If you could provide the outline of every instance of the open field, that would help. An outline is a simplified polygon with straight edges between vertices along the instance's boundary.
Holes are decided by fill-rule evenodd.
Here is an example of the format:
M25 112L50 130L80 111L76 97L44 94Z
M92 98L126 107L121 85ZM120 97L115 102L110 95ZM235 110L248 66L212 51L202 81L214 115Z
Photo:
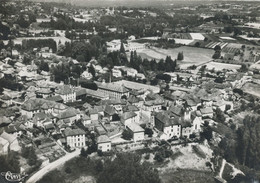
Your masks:
M164 165L158 168L160 177L161 178L163 183L167 183L174 182L178 183L181 182L206 182L214 182L213 174L212 174L210 169L206 166L206 162L210 161L210 159L212 156L212 150L206 145L190 144L185 147L180 146L176 146L172 147L174 154L170 157L168 162L163 164ZM200 150L203 155L203 157L199 156L193 151L193 146L197 146Z
M165 59L167 55L168 56L171 56L172 59L176 59L179 52L183 52L184 56L184 60L179 62L179 63L181 66L182 67L186 67L192 65L199 65L208 62L212 59L212 55L214 54L214 50L199 48L184 46L181 47L172 49L163 49L159 48L153 49L148 49L138 50L137 53L143 58L160 60L161 59Z
M214 177L213 173L202 171L186 169L178 169L177 171L171 170L169 170L160 174L160 178L161 178L163 183L182 183L186 182L199 183L205 182L210 183L215 183Z
M214 62L210 62L206 64L207 69L211 69L215 68L215 70L221 70L226 69L231 70L236 69L240 69L241 65L230 64L222 63Z

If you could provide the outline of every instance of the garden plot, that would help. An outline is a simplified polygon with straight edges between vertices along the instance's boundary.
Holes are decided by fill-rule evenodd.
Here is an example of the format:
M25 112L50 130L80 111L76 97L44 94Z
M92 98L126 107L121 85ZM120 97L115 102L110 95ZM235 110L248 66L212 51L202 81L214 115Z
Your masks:
M204 47L214 49L215 47L215 46L219 45L221 48L222 49L228 45L228 43L220 42L211 42L209 43Z

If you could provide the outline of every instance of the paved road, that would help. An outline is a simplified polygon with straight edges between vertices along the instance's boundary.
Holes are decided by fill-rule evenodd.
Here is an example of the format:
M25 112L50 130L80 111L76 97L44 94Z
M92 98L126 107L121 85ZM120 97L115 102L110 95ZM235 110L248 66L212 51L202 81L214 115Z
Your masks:
M226 163L226 160L224 158L222 161L222 165L219 173L219 177L222 179L223 179L222 176Z
M80 153L80 149L76 149L76 151L67 154L61 158L47 165L38 171L29 178L26 182L27 183L34 183L41 179L45 174L57 168L61 165L65 163L67 161L79 155Z

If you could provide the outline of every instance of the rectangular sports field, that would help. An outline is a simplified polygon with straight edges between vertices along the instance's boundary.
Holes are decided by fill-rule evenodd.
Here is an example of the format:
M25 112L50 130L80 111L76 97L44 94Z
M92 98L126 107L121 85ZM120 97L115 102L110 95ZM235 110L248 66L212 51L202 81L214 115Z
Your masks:
M209 62L211 59L212 61L212 55L214 54L214 50L210 49L200 48L184 46L181 46L181 47L170 49L155 48L139 50L136 52L143 58L160 60L161 59L165 59L167 55L168 56L172 56L170 57L174 60L177 59L177 56L179 52L183 52L184 58L183 60L178 62L178 64L185 66L194 65L201 65L201 64Z

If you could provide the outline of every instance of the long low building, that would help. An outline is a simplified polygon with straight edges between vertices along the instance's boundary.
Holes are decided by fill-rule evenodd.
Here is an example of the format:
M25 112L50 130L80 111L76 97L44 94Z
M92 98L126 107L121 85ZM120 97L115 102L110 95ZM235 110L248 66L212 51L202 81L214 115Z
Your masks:
M125 87L132 90L143 90L145 91L150 90L154 92L152 93L158 93L160 92L160 88L156 86L153 86L145 84L134 82L133 81L121 80L122 81L113 82L119 84L124 85L124 87Z
M76 91L76 95L77 99L81 97L82 96L88 96L99 99L104 100L105 100L109 99L109 95L96 90L87 89L83 88L80 89Z
M94 82L97 84L98 88L98 90L96 91L103 93L105 95L109 95L109 98L119 99L123 96L129 97L129 90L123 85L119 83L106 83Z

